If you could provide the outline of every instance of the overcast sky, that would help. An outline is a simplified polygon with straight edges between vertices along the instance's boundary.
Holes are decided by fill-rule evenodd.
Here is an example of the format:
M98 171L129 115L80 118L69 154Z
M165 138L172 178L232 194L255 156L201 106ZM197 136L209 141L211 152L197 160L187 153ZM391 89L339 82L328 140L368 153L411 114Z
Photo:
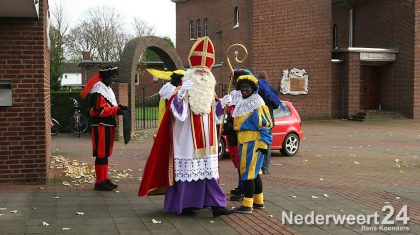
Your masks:
M68 21L70 26L76 25L83 16L87 9L98 6L110 6L116 9L124 19L122 19L125 23L126 29L131 31L131 21L134 17L138 17L148 22L152 27L153 25L157 36L169 36L175 44L175 34L176 28L175 19L175 3L169 0L49 0L50 8L52 12L57 4L61 4L64 10L65 16Z

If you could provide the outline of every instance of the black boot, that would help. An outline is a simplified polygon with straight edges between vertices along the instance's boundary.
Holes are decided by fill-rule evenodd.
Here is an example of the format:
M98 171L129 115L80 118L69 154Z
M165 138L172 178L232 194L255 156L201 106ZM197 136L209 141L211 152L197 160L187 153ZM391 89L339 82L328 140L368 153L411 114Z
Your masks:
M98 183L100 184L96 183L95 182L94 190L103 191L113 191L113 188L104 181L105 182Z
M196 214L192 208L185 208L182 210L182 214L180 215L189 216L195 216Z
M231 200L229 201L242 201L243 199L243 194L240 194L236 195L231 195L229 199Z
M118 188L118 185L113 183L110 179L107 179L105 182L114 189Z
M227 215L231 214L235 212L235 208L229 209L228 209L225 207L218 207L214 206L216 207L212 207L213 213L213 217L217 217L223 215Z

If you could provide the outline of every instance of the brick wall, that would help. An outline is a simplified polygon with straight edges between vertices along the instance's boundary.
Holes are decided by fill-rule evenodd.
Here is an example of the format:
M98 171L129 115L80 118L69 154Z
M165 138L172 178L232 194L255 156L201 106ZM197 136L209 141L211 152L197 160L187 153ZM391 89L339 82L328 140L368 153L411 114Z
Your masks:
M399 112L409 117L413 117L416 103L413 98L416 89L414 75L414 21L414 0L402 0L398 1L388 0L371 0L367 1L357 1L355 5L354 14L355 19L354 26L354 47L372 47L399 48L400 52L397 56L397 60L393 63L382 67L381 86L381 102L383 107L393 111Z
M292 101L303 119L322 118L331 118L331 78L331 50L332 46L331 41L331 1L327 0L313 0L310 5L307 1L300 0L296 1L288 1L284 0L272 1L259 0L253 1L253 18L251 34L252 55L253 53L252 66L253 71L267 70L272 82L272 86L278 89L282 76L282 70L296 68L305 69L309 76L308 89L308 94L295 96L289 95L280 95L281 99Z
M42 183L46 181L51 144L50 129L50 124L49 65L49 53L47 47L47 0L41 0L40 5L40 16L39 20L25 19L0 19L0 70L0 80L12 80L13 107L0 107L0 183L29 183L33 182Z
M349 116L356 114L360 109L360 92L361 88L360 77L361 76L360 69L361 69L360 62L360 54L357 52L348 52L345 58L346 64L345 75L346 73L345 79L346 77L345 84L345 91L347 115Z
M117 94L118 94L118 98L117 100L118 104L127 105L128 105L128 101L129 97L128 92L129 87L128 83L113 83L111 87L116 95ZM115 131L115 140L122 140L123 132L123 120L121 116L117 116L116 119L117 123L117 127ZM132 127L135 127L135 120L131 119L132 125Z
M413 85L415 89L414 88L413 103L413 118L420 118L420 61L418 58L420 58L420 3L419 1L415 1L414 13L415 15L414 27L415 35L414 43L415 45L413 49L414 51L414 58L417 58L414 62L414 83Z
M333 39L332 28L335 23L338 27L338 48L347 48L349 43L349 7L341 2L332 4L327 0L318 0L309 2L304 0L292 1L281 0L273 1L257 0L253 1L237 0L228 1L191 0L177 3L177 50L184 64L188 64L187 57L194 40L189 40L189 20L209 18L209 34L216 47L216 61L222 61L226 48L233 43L243 43L248 49L250 56L247 62L241 67L248 67L256 74L261 70L266 70L271 78L273 87L279 89L283 69L299 68L306 70L309 75L309 95L290 96L281 94L281 99L289 100L293 102L303 119L322 118L335 118L340 111L341 100L337 91L337 70L333 70L330 60ZM419 96L418 79L414 79L414 18L417 13L414 9L415 0L355 0L353 7L354 23L353 47L396 47L400 49L396 62L382 66L381 74L381 105L386 109L403 113L410 118L420 114L418 102ZM360 73L360 69L353 66L360 66L360 62L356 62L357 55L345 55L352 60L350 64L345 64L344 74L349 74L346 91L356 92L356 85L359 90L352 95L360 95ZM230 71L225 65L212 69L219 83L226 83ZM346 97L346 111L355 112L360 105L360 97ZM233 14L235 6L240 6L240 28L233 29Z
M337 26L337 44L338 48L347 48L349 45L349 7L347 6L342 2L339 2L332 5L332 26L335 25ZM331 40L333 40L333 36L332 34Z
M189 66L188 57L190 50L195 41L189 39L189 23L191 19L195 23L198 18L203 22L204 18L208 18L208 35L211 39L214 45L216 53L215 55L216 63L222 64L222 66L215 66L212 71L216 78L217 82L227 84L229 81L230 68L226 65L226 51L231 44L238 43L242 44L249 50L250 55L244 64L238 65L233 63L233 59L230 59L234 68L249 68L252 57L252 53L249 42L250 28L250 23L252 16L251 1L243 0L216 1L210 0L192 0L188 1L177 3L176 8L176 15L177 19L176 26L177 30L176 45L176 49L185 67ZM234 13L235 7L239 7L239 27L234 28Z

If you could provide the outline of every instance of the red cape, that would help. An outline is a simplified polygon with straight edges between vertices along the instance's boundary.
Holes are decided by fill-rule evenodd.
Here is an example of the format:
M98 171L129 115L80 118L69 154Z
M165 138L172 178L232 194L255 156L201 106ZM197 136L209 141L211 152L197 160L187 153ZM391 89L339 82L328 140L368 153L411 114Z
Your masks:
M155 139L143 173L143 177L140 186L138 194L140 196L165 194L166 188L173 185L174 179L174 169L172 132L172 114L170 110L170 105L175 96L172 96L167 103L167 106Z

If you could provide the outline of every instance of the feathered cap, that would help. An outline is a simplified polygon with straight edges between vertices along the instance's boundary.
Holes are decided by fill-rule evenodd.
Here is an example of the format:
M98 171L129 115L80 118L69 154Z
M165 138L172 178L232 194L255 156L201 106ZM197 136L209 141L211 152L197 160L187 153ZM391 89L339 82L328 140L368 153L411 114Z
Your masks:
M118 67L110 67L103 69L99 70L99 73L92 76L81 91L80 95L82 99L85 99L92 89L95 84L103 79L109 78L112 77L118 77L119 74Z
M192 47L189 56L189 63L191 68L200 68L207 67L210 71L213 66L215 62L215 56L214 47L212 42L208 36L203 37L197 39L197 40Z
M103 79L113 77L118 77L119 73L118 67L110 67L103 69L99 70L99 76Z
M234 78L237 74L238 75L236 89L239 90L240 84L246 81L249 82L254 92L258 90L258 79L248 70L244 69L234 70Z
M185 72L184 70L167 71L163 71L154 69L146 69L151 75L159 79L166 80L168 81L172 79L170 78L174 75L184 76Z

